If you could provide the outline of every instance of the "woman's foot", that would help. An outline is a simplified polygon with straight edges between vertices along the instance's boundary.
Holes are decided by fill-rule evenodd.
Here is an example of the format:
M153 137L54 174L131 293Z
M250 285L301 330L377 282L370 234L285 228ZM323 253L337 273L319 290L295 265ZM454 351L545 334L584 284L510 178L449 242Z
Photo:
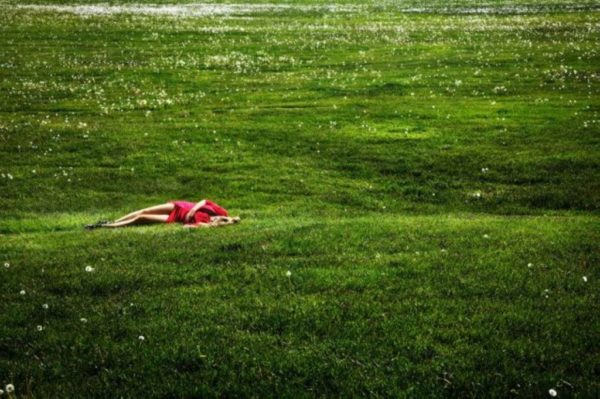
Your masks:
M85 229L89 229L88 230L99 228L107 224L110 224L110 221L105 220L101 220L93 224L89 224L85 225Z

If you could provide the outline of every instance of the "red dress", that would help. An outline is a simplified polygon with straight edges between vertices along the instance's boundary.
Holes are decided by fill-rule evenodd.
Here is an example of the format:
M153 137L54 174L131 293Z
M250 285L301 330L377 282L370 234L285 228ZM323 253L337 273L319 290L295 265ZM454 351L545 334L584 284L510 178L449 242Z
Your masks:
M169 215L166 223L171 223L178 222L186 224L192 224L209 223L211 219L211 216L228 216L228 212L217 204L209 200L206 200L205 204L195 212L193 219L188 223L185 222L185 217L187 214L196 204L188 201L169 201L175 205L175 206Z

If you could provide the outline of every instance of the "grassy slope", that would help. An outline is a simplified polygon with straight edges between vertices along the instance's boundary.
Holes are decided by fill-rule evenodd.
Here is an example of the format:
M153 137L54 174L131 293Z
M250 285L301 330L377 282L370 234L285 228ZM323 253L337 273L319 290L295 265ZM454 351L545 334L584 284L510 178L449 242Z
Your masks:
M228 19L177 19L122 16L83 18L68 15L6 10L0 17L0 207L0 261L11 263L0 271L0 383L14 382L20 394L102 396L260 394L484 395L541 395L554 386L561 393L586 397L598 394L599 351L598 288L598 92L597 13L564 13L504 16L403 15L384 10L349 15L289 12ZM240 227L190 233L173 225L81 234L82 223L174 198L197 199L200 195L215 199L245 219Z
M430 7L441 9L456 7L506 7L523 6L559 8L568 7L592 7L597 8L597 2L593 0L473 0L367 0L360 1L354 0L343 0L334 2L323 0L231 0L224 1L220 0L184 0L175 2L167 0L109 0L100 2L92 0L31 0L26 2L15 0L1 0L0 3L9 4L44 4L48 5L63 4L111 4L115 5L130 4L164 4L168 5L175 4L196 4L200 3L207 4L275 4L308 5L324 5L337 4L371 6L379 8Z

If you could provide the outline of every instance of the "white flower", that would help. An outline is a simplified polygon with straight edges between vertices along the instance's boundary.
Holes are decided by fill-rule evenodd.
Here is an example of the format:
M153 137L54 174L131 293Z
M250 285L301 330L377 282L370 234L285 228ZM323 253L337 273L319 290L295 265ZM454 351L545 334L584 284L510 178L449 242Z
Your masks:
M557 391L553 389L549 389L548 393L549 393L550 396L555 397L557 396Z
M43 326L41 325L37 325L37 331L42 331L43 330Z
M527 264L527 267L530 268L534 266L534 264L530 262L530 263Z
M48 309L49 307L50 306L46 303L45 302L42 306L43 309Z
M7 393L11 393L14 392L14 388L15 389L13 384L7 384L5 387Z
M88 265L87 267L86 265L85 271L88 272L93 272L94 270L94 268L93 267Z
M4 392L1 388L0 390L0 395L1 397L4 393Z
M582 278L584 282L587 282L588 280L589 279L585 276L582 277Z
M487 173L489 170L490 169L486 167L482 167L484 168L481 168L481 172L483 173Z
M146 338L142 335L141 335L137 338L141 341L144 341L145 339Z
M291 277L292 274L290 270L289 269L286 273L287 278L288 277Z
M80 318L80 321L83 323L87 323L88 320L85 318Z
M488 239L491 237L487 234L485 234L484 233L483 238Z
M20 293L20 295L25 295L26 293L26 291L25 290L21 290Z
M10 266L11 265L7 262L5 262L4 265L5 268L9 268Z

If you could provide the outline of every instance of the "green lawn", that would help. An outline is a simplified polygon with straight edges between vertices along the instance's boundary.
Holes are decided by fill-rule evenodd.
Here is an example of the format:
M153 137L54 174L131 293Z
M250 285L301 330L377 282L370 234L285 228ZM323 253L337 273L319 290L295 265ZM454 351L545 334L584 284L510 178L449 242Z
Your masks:
M16 397L548 397L551 388L561 397L600 397L600 8L595 2L498 0L479 5L472 1L339 2L335 8L313 0L227 7L173 6L170 11L123 1L118 7L70 8L67 1L37 0L22 8L13 1L0 1L0 390L13 383ZM242 218L242 224L218 229L186 230L177 225L86 231L82 225L174 199L197 200L208 197Z

